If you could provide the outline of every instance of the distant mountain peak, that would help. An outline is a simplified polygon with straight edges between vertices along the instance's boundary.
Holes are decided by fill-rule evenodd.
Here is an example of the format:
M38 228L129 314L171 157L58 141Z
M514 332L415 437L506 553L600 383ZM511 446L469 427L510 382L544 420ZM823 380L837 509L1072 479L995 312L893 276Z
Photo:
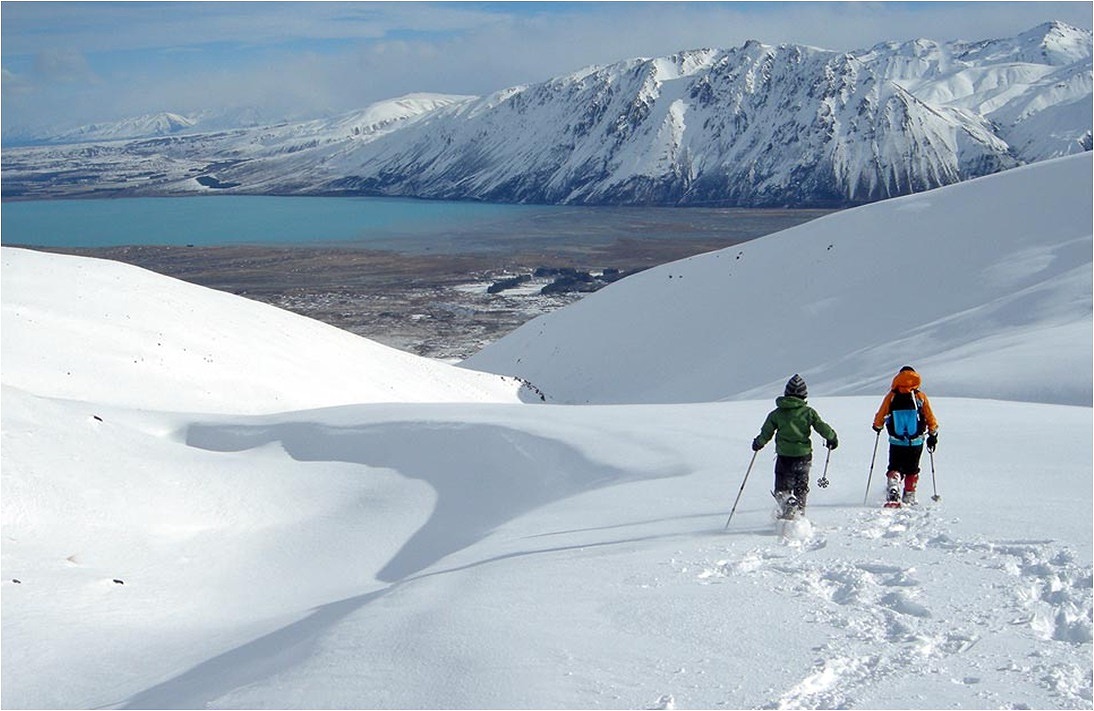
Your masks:
M1063 66L1091 58L1092 33L1088 30L1081 29L1059 21L1050 21L1042 24L1012 38L985 41L977 44L977 50L969 56L978 56L979 59L997 62L1006 61Z
M86 125L65 133L58 137L61 140L85 141L90 140L114 140L152 136L162 136L178 133L194 127L197 122L193 119L176 113L164 111L135 117L115 122L103 122Z

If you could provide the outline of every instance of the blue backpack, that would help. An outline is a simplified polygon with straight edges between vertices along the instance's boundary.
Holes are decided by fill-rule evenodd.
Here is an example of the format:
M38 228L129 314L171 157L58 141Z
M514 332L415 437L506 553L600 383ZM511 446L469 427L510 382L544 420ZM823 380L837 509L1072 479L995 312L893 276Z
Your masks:
M898 445L911 446L923 445L924 440L923 436L926 430L926 424L917 390L905 393L894 390L890 406L890 413L886 419L887 430L890 436L890 443Z

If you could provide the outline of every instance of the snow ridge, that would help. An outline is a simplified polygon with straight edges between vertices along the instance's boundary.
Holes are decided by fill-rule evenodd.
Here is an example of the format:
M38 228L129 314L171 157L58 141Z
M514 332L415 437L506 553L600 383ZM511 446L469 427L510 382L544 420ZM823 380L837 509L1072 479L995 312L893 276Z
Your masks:
M519 382L478 373L469 379L459 369L405 353L270 306L162 276L119 262L78 258L5 247L0 249L4 280L3 325L4 384L48 397L82 399L109 405L208 412L270 412L344 403L406 401L518 401ZM133 378L149 387L139 392L116 385ZM293 381L301 388L291 395L282 382Z

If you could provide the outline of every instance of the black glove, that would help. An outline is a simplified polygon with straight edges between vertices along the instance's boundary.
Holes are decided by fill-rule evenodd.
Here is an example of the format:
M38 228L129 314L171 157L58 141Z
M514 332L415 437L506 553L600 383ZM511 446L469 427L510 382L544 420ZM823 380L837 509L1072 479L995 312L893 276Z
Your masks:
M931 434L929 434L926 440L926 444L928 451L933 453L937 447L938 439L936 432Z
M830 450L835 450L838 446L838 441L835 439L825 441L825 446Z
M754 439L751 446L753 451L757 451L761 450L765 445L758 440L760 439Z
M882 431L883 427L874 425L876 426L872 426L872 428L875 433L879 433Z

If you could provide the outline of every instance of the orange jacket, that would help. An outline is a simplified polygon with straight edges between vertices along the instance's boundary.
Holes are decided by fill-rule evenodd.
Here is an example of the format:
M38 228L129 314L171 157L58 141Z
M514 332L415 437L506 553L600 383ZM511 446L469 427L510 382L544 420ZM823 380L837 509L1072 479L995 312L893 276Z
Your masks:
M932 410L928 397L922 391L918 391L921 381L920 375L913 370L906 370L898 373L893 379L891 389L885 396L881 405L875 416L873 423L874 428L880 428L884 426L886 417L890 414L890 406L895 391L907 393L915 390L930 434L937 434L939 424Z

